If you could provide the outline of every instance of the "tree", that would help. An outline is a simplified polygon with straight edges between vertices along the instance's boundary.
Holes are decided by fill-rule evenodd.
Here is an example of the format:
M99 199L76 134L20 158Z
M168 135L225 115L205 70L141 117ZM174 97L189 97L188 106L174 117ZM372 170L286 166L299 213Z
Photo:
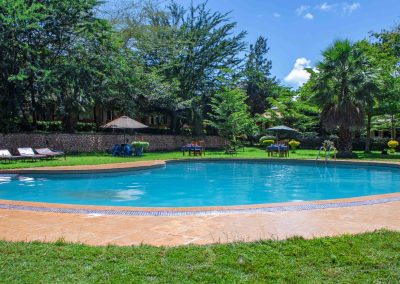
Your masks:
M371 73L371 65L362 50L348 40L337 41L323 52L323 60L317 64L317 68L318 72L314 72L312 75L314 97L317 104L322 108L321 119L322 125L329 130L337 130L339 139L337 147L339 151L339 157L352 157L355 155L352 151L352 137L353 131L362 128L364 121L364 107L363 103L365 99L364 94L365 86L370 83L373 77Z
M389 116L391 132L391 137L395 138L396 127L400 110L400 67L399 63L400 57L400 25L396 25L392 30L384 30L381 32L372 34L375 40L372 44L370 49L369 55L372 59L377 70L380 82L380 91L377 97L377 102L376 111L378 115L385 115Z
M114 64L109 60L112 56L117 51L113 45L113 33L107 21L97 18L95 8L100 3L96 0L80 0L40 1L6 0L1 2L0 25L0 64L5 67L0 69L0 102L6 111L0 117L1 131L8 131L11 125L22 124L23 128L28 129L34 128L39 114L47 112L50 106L57 107L56 113L60 115L67 131L73 131L79 113L92 105L96 96L104 90L108 79L115 73L110 69L117 68L118 64Z
M176 91L167 95L165 99L169 98L171 103L166 104L173 118L172 130L176 131L179 127L178 123L179 119L185 120L193 126L193 134L198 135L202 134L203 122L210 96L216 91L217 79L226 69L232 69L240 63L238 55L244 48L243 40L245 33L234 34L236 23L229 20L228 14L210 11L204 2L196 6L192 5L187 10L173 1L164 10L153 4L138 8L142 11L135 13L141 15L140 22L128 16L121 30L126 42L140 54L147 70L153 70L167 82L172 83Z
M319 108L311 101L310 92L306 91L307 83L297 92L287 87L276 85L274 89L274 96L267 99L269 105L273 106L273 109L271 108L266 111L266 116L260 116L258 121L264 121L274 125L286 125L297 129L301 132L314 132L317 130L319 122Z
M267 39L261 36L260 36L254 45L250 45L250 53L248 54L244 72L244 81L246 89L246 93L248 97L247 102L250 107L250 111L253 116L256 114L262 114L265 110L268 104L268 100L267 99L273 95L273 88L276 83L274 78L271 75L272 62L266 57L269 50L267 43Z
M211 98L211 111L209 114L210 120L206 120L206 123L218 130L219 135L230 141L231 146L235 147L237 145L238 139L254 134L255 128L254 122L250 115L248 106L245 102L246 98L244 91L236 87L222 86L220 91L216 93L214 97Z

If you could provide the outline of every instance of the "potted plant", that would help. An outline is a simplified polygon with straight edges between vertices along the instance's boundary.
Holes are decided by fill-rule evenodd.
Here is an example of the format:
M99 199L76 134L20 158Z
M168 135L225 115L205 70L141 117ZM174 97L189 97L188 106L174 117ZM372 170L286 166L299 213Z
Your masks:
M149 142L139 141L134 141L133 140L132 145L134 148L134 155L137 156L141 156L143 155L143 151L147 149L149 146Z

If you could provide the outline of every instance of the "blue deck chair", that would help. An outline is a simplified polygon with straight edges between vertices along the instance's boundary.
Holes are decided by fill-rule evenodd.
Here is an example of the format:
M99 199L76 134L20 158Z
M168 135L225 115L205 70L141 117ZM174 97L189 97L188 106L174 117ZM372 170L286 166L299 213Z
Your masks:
M120 144L115 144L112 150L112 155L115 156L121 156L122 154L122 149Z
M123 148L123 155L126 156L132 156L133 152L132 146L129 144L125 144Z

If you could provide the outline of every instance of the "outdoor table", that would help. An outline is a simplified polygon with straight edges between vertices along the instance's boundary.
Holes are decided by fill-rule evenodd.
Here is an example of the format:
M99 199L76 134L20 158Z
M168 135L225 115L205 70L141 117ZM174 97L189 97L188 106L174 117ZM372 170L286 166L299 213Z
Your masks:
M194 157L195 156L198 155L200 156L204 154L205 156L205 147L197 145L198 144L188 144L181 147L183 155L185 155L185 152L188 152L190 157L193 152Z

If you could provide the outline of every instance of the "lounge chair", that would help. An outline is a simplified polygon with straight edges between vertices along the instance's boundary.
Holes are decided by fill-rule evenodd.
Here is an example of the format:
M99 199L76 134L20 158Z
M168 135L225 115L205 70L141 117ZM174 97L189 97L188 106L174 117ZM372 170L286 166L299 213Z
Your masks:
M42 159L49 158L45 155L35 154L32 148L17 148L18 151L21 156L22 157L26 159L28 158L34 160L38 159Z
M8 151L10 150L5 149L1 149L0 152L0 160L2 161L6 161L10 162L16 160L18 160L24 157L19 156L14 156Z
M35 148L36 153L38 153L40 155L44 155L48 157L53 158L63 156L65 160L66 158L66 154L64 152L60 151L52 151L51 149L47 148Z

